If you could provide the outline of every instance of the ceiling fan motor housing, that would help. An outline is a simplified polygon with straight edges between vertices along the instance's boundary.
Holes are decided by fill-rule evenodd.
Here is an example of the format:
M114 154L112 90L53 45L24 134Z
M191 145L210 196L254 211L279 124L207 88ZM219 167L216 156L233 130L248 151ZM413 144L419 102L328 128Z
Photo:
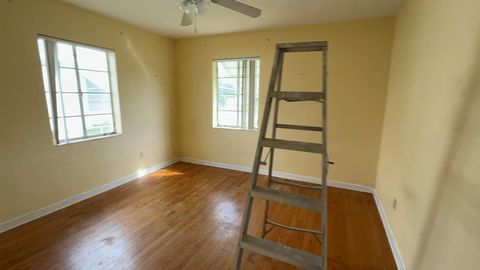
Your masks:
M179 8L185 13L187 14L200 15L204 14L206 12L206 8L209 2L209 0L179 0L178 3Z

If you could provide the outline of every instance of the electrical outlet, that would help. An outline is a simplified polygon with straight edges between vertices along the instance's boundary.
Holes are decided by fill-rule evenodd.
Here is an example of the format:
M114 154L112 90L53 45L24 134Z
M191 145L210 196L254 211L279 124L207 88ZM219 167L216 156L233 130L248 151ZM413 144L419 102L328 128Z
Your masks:
M143 152L139 152L139 159L143 159L144 155L144 153Z
M394 198L393 201L393 205L392 206L395 211L397 207L397 198Z

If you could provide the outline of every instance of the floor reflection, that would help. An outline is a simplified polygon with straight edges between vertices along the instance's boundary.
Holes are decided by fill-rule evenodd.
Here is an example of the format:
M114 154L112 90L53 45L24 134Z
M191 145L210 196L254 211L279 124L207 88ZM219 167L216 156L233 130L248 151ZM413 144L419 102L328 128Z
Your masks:
M121 220L113 220L110 222L104 223L100 226L93 226L89 228L88 236L80 240L73 245L69 246L67 263L69 269L75 270L92 269L133 269L135 265L135 261L132 252L135 243L131 242L131 238L125 230Z

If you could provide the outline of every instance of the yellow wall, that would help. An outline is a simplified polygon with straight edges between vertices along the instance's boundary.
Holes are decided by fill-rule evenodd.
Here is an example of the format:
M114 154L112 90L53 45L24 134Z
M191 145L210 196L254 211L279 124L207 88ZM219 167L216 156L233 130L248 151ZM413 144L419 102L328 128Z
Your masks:
M180 114L180 152L181 156L197 159L251 166L259 132L221 129L212 129L212 59L259 56L261 61L260 82L260 115L262 112L276 43L283 42L316 41L325 40L329 41L329 143L331 160L337 163L331 168L330 179L374 186L382 125L394 21L393 17L380 18L329 24L203 37L177 40L178 63L177 68L177 81L179 96L177 103ZM320 90L320 56L288 56L285 68L284 90L305 91ZM276 155L275 170L310 176L320 176L320 160L317 155L291 152L280 152ZM282 106L280 118L284 122L304 124L320 124L320 106L304 106L304 104ZM291 132L278 134L284 138L295 138ZM314 139L311 134L301 138Z
M411 0L406 2L397 18L393 40L394 18L390 17L329 24L186 39L174 41L57 1L1 1L0 6L1 60L0 71L0 222L65 199L152 165L178 156L251 166L258 132L217 129L212 128L212 98L211 59L258 56L261 60L260 113L262 110L276 42L329 40L329 129L330 158L336 162L331 171L330 179L376 186L408 269L476 269L480 263L480 233L480 179L480 136L480 21L478 0ZM123 131L122 136L62 146L52 146L36 44L37 33L115 49L117 58ZM288 56L283 90L315 90L321 87L318 76L320 56ZM319 159L313 155L279 152L275 170L312 176L320 176ZM281 117L286 123L318 124L319 114L313 106L287 105ZM285 138L294 138L291 132L278 134ZM316 140L311 133L301 138ZM393 49L390 69L390 49L393 41ZM394 198L398 205L393 209Z
M396 25L381 149L376 185L408 269L478 269L480 262L480 235L477 231L480 227L480 163L480 21L480 2L476 0L409 0L399 14ZM393 209L393 199L397 198L397 208Z
M0 3L0 121L1 125L0 134L0 222L65 199L132 173L138 170L176 157L174 90L174 42L170 40L72 6L52 1L2 1ZM115 49L117 62L123 130L122 136L62 146L53 146L43 90L36 40L37 33ZM143 159L139 159L139 151L144 153Z

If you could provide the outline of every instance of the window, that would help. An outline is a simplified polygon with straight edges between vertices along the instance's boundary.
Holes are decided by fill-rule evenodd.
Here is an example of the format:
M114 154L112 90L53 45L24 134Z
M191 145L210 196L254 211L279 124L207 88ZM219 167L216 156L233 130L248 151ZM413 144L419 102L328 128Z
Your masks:
M229 128L247 130L253 130L258 128L258 110L259 88L259 59L253 58L244 59L217 60L213 62L214 79L213 126L219 128Z
M39 51L44 88L50 123L54 144L67 144L72 142L109 136L121 133L117 82L116 75L115 55L113 51L106 49L40 36L37 40Z

